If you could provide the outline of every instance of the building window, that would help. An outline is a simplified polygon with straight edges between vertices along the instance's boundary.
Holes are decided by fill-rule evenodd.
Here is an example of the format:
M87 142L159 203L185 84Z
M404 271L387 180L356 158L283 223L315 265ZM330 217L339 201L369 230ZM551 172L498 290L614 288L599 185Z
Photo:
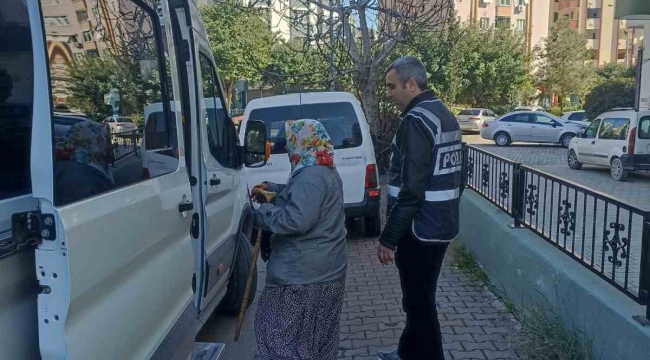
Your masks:
M511 6L511 0L499 0L499 6Z
M97 50L88 50L87 49L86 54L89 58L99 58L99 51Z
M559 20L559 16L558 12L555 12L554 15L554 20L552 21L557 22Z
M70 23L67 16L46 16L43 18L46 26L68 26L71 24Z
M95 17L95 18L99 18L100 17L99 14L99 8L96 6L92 8L92 12Z
M480 28L486 29L490 27L490 18L488 17L482 17L480 18L480 22L479 24Z
M510 23L511 25L510 18L510 17L501 16L497 16L495 19L495 27L498 28L502 29L503 28L510 28Z
M85 31L84 30L83 35L84 42L93 42L92 35L91 31Z
M597 19L601 17L601 8L590 8L588 9L587 10L587 18L593 19Z
M526 2L528 1L526 0L518 0L518 5L523 6L527 6Z
M87 21L88 19L88 14L86 10L78 10L76 13L78 21L81 22Z
M518 19L516 25L516 30L519 31L524 32L526 29L526 20L522 19Z
M619 49L618 52L618 60L625 60L626 58L626 50L624 49Z

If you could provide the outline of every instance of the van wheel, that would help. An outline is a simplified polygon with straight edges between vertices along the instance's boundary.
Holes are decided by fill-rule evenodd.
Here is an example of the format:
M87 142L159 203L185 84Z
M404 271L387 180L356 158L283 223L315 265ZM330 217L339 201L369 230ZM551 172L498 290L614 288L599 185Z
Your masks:
M612 178L616 181L623 181L627 178L628 172L628 171L624 169L622 162L619 157L615 157L611 160L610 167L610 173Z
M494 136L494 140L497 146L506 146L510 145L511 141L510 137L507 133L503 132L499 132Z
M575 136L574 134L566 134L561 137L560 142L561 145L566 148L569 148L571 141Z
M218 311L223 314L233 316L238 314L243 300L248 273L250 265L252 261L252 249L248 235L241 233L237 243L238 248L235 262L232 267L233 271L228 282L227 289L227 293L218 307ZM251 305L255 296L257 287L257 270L253 275L253 281L251 285L251 289L248 301L247 308Z
M368 237L377 237L380 235L381 231L381 220L379 215L375 215L377 216L365 217L364 220L364 228L365 236Z
M576 170L581 170L583 164L578 160L577 155L574 150L570 150L568 156L568 164L571 169Z

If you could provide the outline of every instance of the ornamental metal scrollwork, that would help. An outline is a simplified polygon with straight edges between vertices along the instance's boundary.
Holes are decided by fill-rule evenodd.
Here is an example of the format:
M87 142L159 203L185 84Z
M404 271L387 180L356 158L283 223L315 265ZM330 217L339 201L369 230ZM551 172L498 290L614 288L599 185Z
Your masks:
M468 156L468 166L467 164L468 177L469 179L473 179L474 173L474 158L470 156L469 158Z
M500 177L499 183L500 197L503 198L507 198L509 194L509 181L508 172L504 171L505 172L501 172Z
M532 184L528 184L526 190L525 203L527 207L526 212L531 215L535 215L538 208L538 204L539 194L537 190L537 186Z
M625 231L625 225L617 222L611 222L609 227L615 231L610 240L611 230L604 230L604 240L603 244L604 252L612 250L612 255L608 256L606 259L616 267L621 267L623 262L618 259L626 259L629 254L629 239L620 236L620 232Z
M482 169L482 185L483 187L487 187L489 186L490 178L489 168L489 164L483 164Z
M571 211L572 205L568 200L563 200L561 204L558 208L560 215L558 220L558 224L562 224L562 228L560 229L560 233L564 235L570 236L575 229L575 225L576 221L575 211Z

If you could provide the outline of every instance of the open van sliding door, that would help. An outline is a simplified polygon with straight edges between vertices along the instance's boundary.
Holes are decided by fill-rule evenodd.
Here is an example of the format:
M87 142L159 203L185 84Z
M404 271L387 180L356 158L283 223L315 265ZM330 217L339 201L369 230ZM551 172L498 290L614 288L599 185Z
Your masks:
M168 9L164 3L162 22L157 11L160 4L157 0L117 0L111 8L104 2L96 2L93 9L87 9L89 23L98 30L81 46L69 46L69 37L60 37L61 23L76 22L78 17L63 19L59 12L70 9L72 14L90 2L59 0L56 6L49 6L51 2L28 1L34 48L34 94L31 169L33 195L40 203L40 211L22 215L26 221L31 219L36 234L43 236L36 252L36 270L41 289L38 299L39 337L42 357L50 359L144 359L152 356L174 326L188 316L196 318L191 283L194 267L193 248L190 230L192 211L190 183L183 156L182 125L178 106L171 106L180 100L176 80L176 55L170 42ZM85 116L60 139L53 139L52 110L63 106L83 110ZM109 134L97 121L108 115L125 116L144 123L144 129L128 134ZM163 112L150 112L144 117L146 107L161 103ZM142 171L152 163L157 163L155 174Z

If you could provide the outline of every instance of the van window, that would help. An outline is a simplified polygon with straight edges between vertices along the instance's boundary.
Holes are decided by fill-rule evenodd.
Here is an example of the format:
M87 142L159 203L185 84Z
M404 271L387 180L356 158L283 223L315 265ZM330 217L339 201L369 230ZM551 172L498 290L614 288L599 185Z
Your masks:
M640 119L638 131L638 137L641 139L650 139L650 116L645 116Z
M629 119L623 118L608 118L603 120L602 124L599 131L598 136L599 139L623 140L627 140L627 134L629 127Z
M358 147L362 144L363 138L360 125L355 110L351 103L347 102L331 103L309 104L256 109L252 111L249 116L249 120L260 120L265 122L269 131L268 138L272 146L272 154L282 154L286 153L286 138L284 124L285 120L313 119L322 123L332 140L335 149L342 149Z
M176 171L178 167L176 119L170 108L174 100L171 88L171 66L174 54L168 51L167 40L156 11L157 0L138 1L116 0L109 11L91 12L81 25L76 16L69 17L70 24L55 26L45 23L51 91L54 110L84 114L82 121L59 128L59 133L54 142L54 204L60 206L75 202L154 177ZM65 9L78 9L85 4L74 0L60 0L60 6L43 6L43 17L53 16ZM121 122L136 122L139 129L112 133L108 123L102 121L111 117ZM94 30L89 42L70 44L69 37L83 38L82 29L89 27Z
M22 0L1 0L0 5L0 147L2 175L0 177L0 200L6 199L31 193L30 158L32 120L33 78L33 57L28 14L26 6Z
M475 110L465 109L467 110L462 110L457 114L460 115L466 115L477 116L480 114L480 110Z
M584 112L575 112L568 117L568 120L575 121L582 121L585 119L586 115L586 113Z
M225 104L221 96L218 77L214 68L208 57L202 54L199 54L200 61L204 102L207 119L206 123L208 138L208 145L213 158L219 162L222 166L229 168L235 168L239 166L237 159L237 132L225 109Z

